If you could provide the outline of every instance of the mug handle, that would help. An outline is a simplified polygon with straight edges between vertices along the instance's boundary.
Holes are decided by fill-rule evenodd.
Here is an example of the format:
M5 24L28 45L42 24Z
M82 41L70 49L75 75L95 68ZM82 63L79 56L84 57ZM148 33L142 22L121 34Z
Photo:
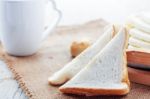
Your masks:
M43 40L51 33L55 26L56 27L57 26L61 18L62 14L60 10L58 9L57 9L55 1L51 0L48 0L50 4L51 2L53 6L53 9L58 13L56 14L55 15L55 19L51 20L51 22L47 27L44 33L43 32L42 40Z

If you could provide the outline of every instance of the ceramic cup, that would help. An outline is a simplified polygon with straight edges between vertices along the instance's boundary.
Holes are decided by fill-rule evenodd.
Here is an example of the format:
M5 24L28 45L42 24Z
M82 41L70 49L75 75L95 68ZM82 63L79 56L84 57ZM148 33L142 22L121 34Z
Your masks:
M3 46L7 53L16 56L26 56L34 54L39 48L41 43L48 35L56 25L57 24L60 17L60 13L59 12L55 7L54 2L50 0L1 0L0 3L0 23L1 41Z

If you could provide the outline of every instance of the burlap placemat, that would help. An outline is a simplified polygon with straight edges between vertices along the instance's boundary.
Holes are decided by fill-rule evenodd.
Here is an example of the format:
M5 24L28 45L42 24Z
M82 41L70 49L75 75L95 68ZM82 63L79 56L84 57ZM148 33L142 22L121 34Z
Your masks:
M4 49L0 45L0 58L5 61L10 69L13 73L15 78L18 82L20 86L24 91L27 96L31 99L113 99L117 98L126 99L149 99L150 97L150 87L142 85L136 84L131 83L131 92L126 96L114 97L116 96L108 96L90 97L71 95L66 95L59 92L58 87L51 86L49 85L47 80L49 76L62 67L72 59L70 53L69 49L72 42L72 41L87 37L91 37L93 41L97 39L102 33L103 28L106 24L106 22L102 20L97 20L82 25L76 26L69 26L59 27L55 30L53 34L48 37L43 43L41 49L35 54L31 56L25 57L17 57L9 56L9 55L5 53Z

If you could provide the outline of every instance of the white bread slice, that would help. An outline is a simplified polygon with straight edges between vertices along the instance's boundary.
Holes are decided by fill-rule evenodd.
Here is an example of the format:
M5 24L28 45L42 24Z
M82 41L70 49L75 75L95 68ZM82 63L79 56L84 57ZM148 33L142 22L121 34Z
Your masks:
M135 38L131 37L129 39L129 43L128 41L129 45L135 46L139 48L150 49L150 43L149 43L142 41L139 40Z
M150 35L135 28L129 30L129 34L133 37L143 41L148 42L150 43Z
M107 29L104 33L95 43L85 50L79 55L70 62L57 72L48 79L49 83L52 85L60 85L64 83L70 79L80 71L95 55L97 55L98 52L102 50L105 45L113 38L115 32L114 27L113 25L109 25L108 27L107 25Z
M129 29L134 28L136 28L145 32L146 33L150 34L150 24L148 24L141 19L137 16L133 16L129 17L129 19L126 24L127 24L127 28Z
M128 45L127 53L129 51L135 51L144 52L142 53L146 52L145 53L147 52L148 53L150 53L150 49L140 48L130 45Z
M58 89L64 93L68 93L72 94L83 95L91 96L96 95L123 95L128 93L130 89L130 84L128 78L127 65L126 58L126 54L125 50L127 45L127 39L128 37L126 32L124 28L122 28L110 42L103 48L101 52L97 53L99 54L93 58L90 63L69 81Z

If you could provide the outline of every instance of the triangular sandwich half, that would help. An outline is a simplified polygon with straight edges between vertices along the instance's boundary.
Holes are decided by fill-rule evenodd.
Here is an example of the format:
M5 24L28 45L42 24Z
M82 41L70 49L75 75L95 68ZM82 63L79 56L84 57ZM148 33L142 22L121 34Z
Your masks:
M95 43L85 50L79 55L70 62L57 72L48 79L49 83L53 85L60 85L64 83L70 79L80 71L96 54L97 56L97 53L101 51L108 42L112 39L115 34L114 26L113 25L109 25L105 28L107 28L103 35L101 36L100 37Z
M123 27L120 30L112 40L96 55L84 69L83 69L69 81L58 89L64 93L68 93L73 94L90 96L97 95L124 95L128 93L130 89L130 84L128 78L127 65L126 56L126 52L125 50L127 46L128 36L128 35Z

